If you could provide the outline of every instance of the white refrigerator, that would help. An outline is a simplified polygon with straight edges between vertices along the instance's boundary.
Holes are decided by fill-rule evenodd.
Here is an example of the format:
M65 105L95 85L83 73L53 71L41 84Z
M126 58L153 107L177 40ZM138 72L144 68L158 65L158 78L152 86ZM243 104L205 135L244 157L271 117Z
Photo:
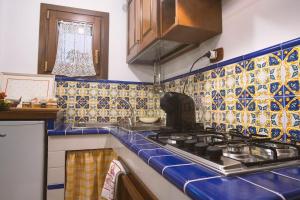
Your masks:
M31 200L43 200L44 169L44 164L45 130L43 121L0 121L0 200L18 200L22 199Z

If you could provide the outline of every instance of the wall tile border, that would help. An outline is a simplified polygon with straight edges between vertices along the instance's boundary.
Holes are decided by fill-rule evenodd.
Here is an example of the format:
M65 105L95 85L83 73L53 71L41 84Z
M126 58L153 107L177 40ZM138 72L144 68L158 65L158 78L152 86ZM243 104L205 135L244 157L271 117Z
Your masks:
M48 185L47 188L48 190L52 190L63 189L64 188L64 184L51 184L53 185Z
M84 82L88 82L105 83L109 83L126 84L136 84L147 85L151 85L154 83L148 82L142 82L128 81L110 80L98 79L94 77L73 77L59 76L55 76L55 81L69 81Z

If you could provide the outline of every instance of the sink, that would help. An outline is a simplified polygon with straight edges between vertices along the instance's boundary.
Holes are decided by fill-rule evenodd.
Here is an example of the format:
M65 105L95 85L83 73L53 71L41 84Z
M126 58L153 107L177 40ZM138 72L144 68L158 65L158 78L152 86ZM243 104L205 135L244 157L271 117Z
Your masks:
M135 125L131 127L127 125L122 125L119 127L123 127L121 128L131 131L150 131L159 130L162 126L162 124L160 123L149 124L141 123L136 123Z
M119 125L116 123L75 123L73 124L72 124L71 128L74 129L82 129L97 128L101 128L110 127L114 126L115 127Z
M133 126L131 127L127 124L109 123L76 123L72 124L71 128L74 129L86 129L97 128L114 127L118 127L131 131L148 131L159 130L162 125L161 123L157 123L149 124L138 122Z

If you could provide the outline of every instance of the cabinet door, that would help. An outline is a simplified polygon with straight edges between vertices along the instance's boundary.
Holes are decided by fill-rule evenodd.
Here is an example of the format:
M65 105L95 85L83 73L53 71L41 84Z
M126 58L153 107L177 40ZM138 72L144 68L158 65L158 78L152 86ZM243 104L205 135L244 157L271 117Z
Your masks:
M119 177L118 186L118 200L144 200L143 196L142 195L137 189L136 187L132 182L127 175L122 175Z
M141 20L140 24L141 36L140 49L144 49L146 47L158 37L158 26L159 28L158 19L158 13L159 9L158 8L158 4L157 0L140 0L140 6Z
M154 195L139 178L129 167L125 161L120 157L118 157L118 159L123 165L128 172L128 174L123 174L118 177L118 184L116 193L117 197L116 199L121 200L159 200Z
M140 40L140 9L139 11L140 4L140 0L129 0L128 3L128 37L127 60L129 60L135 56L138 52Z

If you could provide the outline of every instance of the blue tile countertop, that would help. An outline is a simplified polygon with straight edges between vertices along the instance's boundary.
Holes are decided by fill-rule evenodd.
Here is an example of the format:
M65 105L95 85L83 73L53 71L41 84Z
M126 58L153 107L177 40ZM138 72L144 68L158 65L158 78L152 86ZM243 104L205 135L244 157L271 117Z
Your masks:
M110 133L109 129L105 128L72 128L72 124L62 124L54 129L48 130L48 136L58 136L75 135L79 135L96 134L108 134Z
M194 163L179 156L145 139L147 135L156 133L150 132L129 132L119 128L87 129L73 129L69 126L63 126L54 130L48 130L48 135L53 136L61 135L106 134L110 133L116 137L119 141L136 154L146 163L186 194L193 199L210 200L247 200L251 199L266 200L293 200L300 199L300 166L277 169L271 171L267 171L245 174L237 176L224 176L199 164Z

